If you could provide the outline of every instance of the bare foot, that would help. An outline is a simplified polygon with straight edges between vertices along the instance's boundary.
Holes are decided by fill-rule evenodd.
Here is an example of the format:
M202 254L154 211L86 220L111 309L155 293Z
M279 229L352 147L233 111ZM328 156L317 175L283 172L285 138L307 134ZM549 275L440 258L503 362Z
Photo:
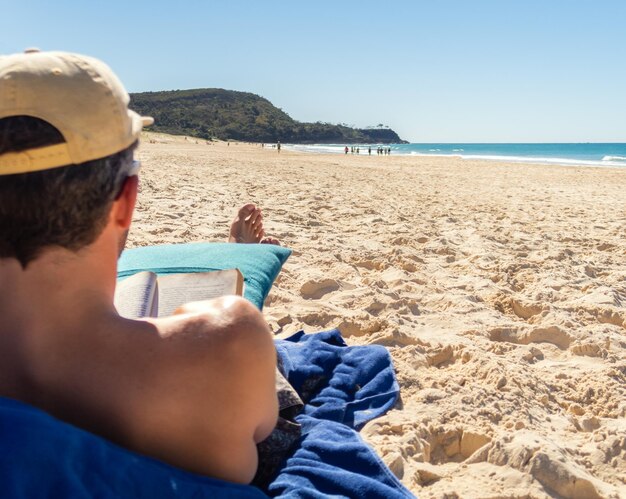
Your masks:
M251 203L248 203L241 208L232 223L230 229L229 242L234 243L259 243L280 245L278 240L270 237L264 238L265 233L263 227L261 210Z

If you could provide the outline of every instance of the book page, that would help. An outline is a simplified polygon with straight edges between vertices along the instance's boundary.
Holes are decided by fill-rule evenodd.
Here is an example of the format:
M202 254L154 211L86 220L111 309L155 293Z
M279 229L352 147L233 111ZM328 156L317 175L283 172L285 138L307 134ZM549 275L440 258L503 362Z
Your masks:
M196 273L173 274L159 277L158 297L159 305L159 317L171 315L177 308L186 303L205 300L227 295L243 295L243 276L238 269L229 269L220 271Z
M124 317L129 318L156 317L157 313L158 304L156 300L158 299L156 274L149 272L140 272L117 283L114 298L114 304L119 314Z

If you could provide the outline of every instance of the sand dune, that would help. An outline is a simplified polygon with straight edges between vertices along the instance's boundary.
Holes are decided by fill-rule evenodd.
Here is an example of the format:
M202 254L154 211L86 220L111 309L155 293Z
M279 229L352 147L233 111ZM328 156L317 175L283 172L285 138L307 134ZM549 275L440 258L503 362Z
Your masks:
M267 301L264 314L279 337L302 329L312 332L338 326L350 344L379 344L390 348L402 389L402 404L361 432L400 479L420 497L626 497L626 170L511 164L435 158L314 155L241 144L213 144L153 134L145 139L138 156L144 161L138 212L128 245L226 239L228 223L241 203L251 200L263 207L266 230L294 250Z

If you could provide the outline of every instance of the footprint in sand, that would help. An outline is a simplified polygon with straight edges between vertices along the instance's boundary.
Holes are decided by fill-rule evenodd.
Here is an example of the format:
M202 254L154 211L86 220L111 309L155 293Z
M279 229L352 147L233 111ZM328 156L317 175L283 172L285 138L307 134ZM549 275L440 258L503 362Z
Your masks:
M306 299L319 299L327 294L340 289L340 285L335 279L323 279L321 280L311 280L302 285L300 292L301 296Z
M571 336L557 326L551 326L536 328L529 332L512 328L494 328L489 332L491 341L509 343L523 345L527 345L531 343L550 343L565 351L570 345L572 341Z
M596 342L587 342L585 343L577 343L572 346L570 350L575 355L581 356L598 357L606 357L608 353L601 345Z
M527 320L543 311L543 307L541 305L532 303L525 303L519 300L511 298L510 302L512 310L518 317L522 319Z

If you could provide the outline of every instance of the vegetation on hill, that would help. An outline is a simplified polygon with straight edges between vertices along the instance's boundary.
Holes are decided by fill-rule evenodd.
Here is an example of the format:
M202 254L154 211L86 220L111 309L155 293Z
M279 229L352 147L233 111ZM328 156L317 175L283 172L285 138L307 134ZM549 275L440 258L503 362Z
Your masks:
M155 123L149 130L173 134L190 136L206 139L236 140L255 142L314 143L398 143L403 142L394 131L380 124L377 128L358 129L343 125L337 125L326 123L300 123L266 99L251 93L217 89L195 89L193 90L182 90L138 93L131 94L131 108L141 114L154 117Z

